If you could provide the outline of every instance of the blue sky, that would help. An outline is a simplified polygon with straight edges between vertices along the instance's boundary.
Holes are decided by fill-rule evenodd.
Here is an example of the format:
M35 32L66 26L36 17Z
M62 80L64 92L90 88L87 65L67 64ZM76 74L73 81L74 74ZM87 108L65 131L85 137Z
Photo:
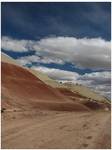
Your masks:
M92 87L92 84L96 86L96 81L99 75L103 74L102 84L107 78L108 86L108 91L104 91L101 86L101 80L98 85L103 92L109 93L110 80L108 79L110 75L110 56L111 22L111 13L110 11L111 7L109 2L84 2L65 3L59 2L40 3L10 2L2 2L1 20L2 22L2 51L12 57L16 59L21 64L35 69L39 69L48 74L48 72L57 71L65 71L66 74L71 75L71 82L73 79L74 83L77 75L78 75L78 81L88 85ZM87 76L86 78L91 79L89 83L85 83L85 76ZM54 77L53 73L48 76ZM73 76L72 78L72 72L74 73Z
M42 37L55 36L74 36L79 38L86 37L102 37L103 39L110 40L110 3L104 3L102 2L98 3L92 2L84 3L78 2L80 3L57 3L50 3L14 3L9 2L5 3L2 3L2 35L10 36L14 38L21 39L30 39L34 40L44 38Z

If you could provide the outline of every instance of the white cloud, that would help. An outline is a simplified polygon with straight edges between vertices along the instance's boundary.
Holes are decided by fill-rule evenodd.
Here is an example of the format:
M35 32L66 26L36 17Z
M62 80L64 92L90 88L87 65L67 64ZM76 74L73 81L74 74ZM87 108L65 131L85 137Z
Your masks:
M33 46L34 42L30 40L19 40L13 39L9 37L3 36L2 38L1 45L2 49L4 49L8 51L22 52L26 52L32 49L32 44Z
M111 93L111 73L107 71L103 71L103 72L87 73L79 77L81 78L78 79L79 83L83 83L83 84L88 86L88 87L92 88L103 95L108 96L110 99Z
M71 81L75 82L79 76L79 74L74 72L62 70L58 69L50 68L40 66L38 67L32 67L32 69L41 71L42 72L46 74L53 79L57 80L66 81Z
M96 69L110 69L110 56L111 52L110 41L106 41L100 38L94 38L90 39L86 38L78 39L74 37L52 37L39 40L41 41L22 40L17 40L7 37L2 37L2 48L6 50L18 51L22 52L23 51L35 50L37 54L38 56L38 54L44 57L47 57L46 63L49 60L47 59L54 61L59 60L63 62L69 62L78 67ZM45 60L44 58L43 62Z
M106 84L110 84L111 74L111 73L107 71L102 71L104 72L99 72L87 73L80 77L80 81L81 80L87 81L85 80L90 81L95 83L93 84L97 84L96 85L105 83Z
M49 38L43 39L38 42L38 44L34 45L34 49L38 51L40 50L50 57L50 56L54 56L61 59L66 62L70 62L79 67L83 67L88 68L98 69L103 68L101 69L110 68L110 42L104 40L100 38L88 39L86 38L78 39L74 37L55 37L53 38Z
M32 62L35 62L48 64L53 63L60 64L64 64L64 63L61 59L50 57L51 58L44 56L30 55L32 56L27 56L21 57L17 59L16 59L21 65L32 64Z

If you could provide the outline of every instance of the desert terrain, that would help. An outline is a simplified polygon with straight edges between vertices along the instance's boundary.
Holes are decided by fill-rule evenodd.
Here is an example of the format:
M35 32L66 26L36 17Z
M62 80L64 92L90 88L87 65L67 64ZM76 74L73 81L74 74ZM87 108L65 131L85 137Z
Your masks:
M3 114L2 119L2 148L56 148L99 148L101 149L106 148L110 148L110 115L108 112L75 112L53 111L37 111L32 112L28 111L18 111L16 112L7 112Z
M15 61L4 55L2 55L2 64L1 62L2 76L1 80L2 82L2 91L1 95L2 101L2 139L2 148L6 149L23 148L27 149L40 148L60 148L64 149L68 148L93 148L97 148L101 149L106 148L111 149L111 140L110 133L111 127L110 120L111 122L110 109L110 104L109 100L98 94L90 90L86 87L78 85L61 84L54 81L45 75L41 73L33 71L27 68L22 67L15 62Z

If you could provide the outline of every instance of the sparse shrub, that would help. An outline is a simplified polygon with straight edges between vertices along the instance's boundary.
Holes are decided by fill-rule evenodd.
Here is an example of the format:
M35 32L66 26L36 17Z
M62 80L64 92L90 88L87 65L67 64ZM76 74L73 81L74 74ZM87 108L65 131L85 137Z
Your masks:
M5 113L4 112L6 109L7 108L2 108L1 111L1 113Z
M15 115L14 117L13 115L12 119L16 119Z

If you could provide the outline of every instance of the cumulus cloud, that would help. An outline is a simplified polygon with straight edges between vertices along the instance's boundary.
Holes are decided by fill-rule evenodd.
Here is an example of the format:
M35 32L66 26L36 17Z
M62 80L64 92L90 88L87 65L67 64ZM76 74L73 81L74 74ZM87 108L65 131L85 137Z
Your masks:
M66 82L67 81L71 81L75 82L79 76L79 74L74 72L62 70L53 68L49 68L41 66L37 67L33 66L32 69L41 71L42 72L46 74L51 78L56 80Z
M56 38L51 38L43 39L38 42L38 45L35 45L34 48L36 50L40 50L45 51L47 55L51 56L51 55L61 59L65 61L70 62L74 64L79 67L92 68L96 69L103 68L110 68L110 42L104 40L100 38L88 39L87 38L79 39L72 37L54 37Z
M32 69L40 71L46 74L53 79L58 80L56 81L69 82L82 84L89 87L93 89L101 94L110 98L111 84L111 75L109 71L108 73L108 71L87 73L83 75L81 75L77 73L69 71L62 70L58 69L43 67L44 66L41 66L37 67L32 67Z
M32 50L32 44L33 46L34 42L30 40L20 40L14 39L10 37L3 36L2 38L1 45L2 49L9 51L20 52L26 52L30 50Z
M76 66L80 68L102 69L110 69L110 59L111 50L110 41L106 41L100 38L90 38L92 39L84 38L80 39L73 37L51 37L42 39L38 41L24 40L17 40L7 37L2 37L2 48L6 50L19 51L21 51L19 52L33 50L36 52L37 56L38 54L44 57L50 57L48 58L55 61L56 59L64 62L69 62ZM55 59L51 59L53 58L55 58Z
M111 76L110 72L106 71L102 71L104 72L98 72L88 73L90 74L87 73L80 77L79 80L83 81L81 80L87 81L91 81L91 83L93 83L95 85L104 84L108 84L106 85L110 84L111 80Z
M22 65L31 64L34 62L49 64L52 63L60 64L64 64L64 63L61 59L50 57L50 58L45 56L31 55L32 56L28 56L20 57L19 59L15 59Z
M91 88L92 88L96 91L97 91L103 95L109 97L110 99L111 95L111 73L107 71L103 71L103 72L87 73L79 77L78 82L81 83L85 84L86 85Z

